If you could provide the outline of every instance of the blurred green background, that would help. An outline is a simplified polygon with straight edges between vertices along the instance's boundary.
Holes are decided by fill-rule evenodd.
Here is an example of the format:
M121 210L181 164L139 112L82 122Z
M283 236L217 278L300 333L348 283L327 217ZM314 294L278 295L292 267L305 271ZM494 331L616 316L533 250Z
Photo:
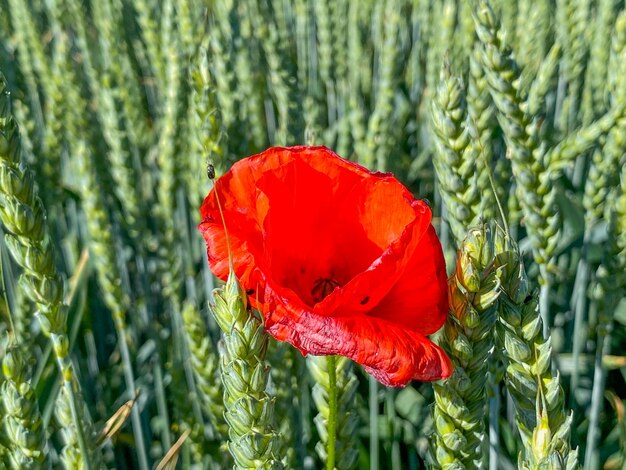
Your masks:
M567 409L573 409L572 442L586 468L621 469L626 462L625 383L626 306L624 289L626 210L626 15L622 0L492 0L497 23L477 15L484 3L448 0L0 0L0 68L6 80L0 106L0 210L6 235L1 248L4 299L0 321L4 433L0 432L0 467L39 468L45 464L83 469L85 450L97 468L153 468L186 430L192 432L178 451L179 468L226 468L229 464L219 436L223 429L217 350L218 329L205 309L215 283L206 264L204 242L196 230L199 206L210 187L205 168L209 160L221 175L231 163L273 145L324 144L340 155L376 170L391 171L417 195L430 201L451 273L456 249L468 228L482 220L501 220L494 195L498 195L510 231L524 252L530 281L541 290L539 303L546 334L552 335L553 374L560 374ZM432 425L432 385L415 383L402 390L384 389L355 367L358 468L423 469ZM310 377L299 353L272 341L268 354L278 427L287 438L289 468L320 468ZM502 383L493 387L489 425L498 437L484 454L501 469L516 468L521 445L508 392ZM130 423L108 432L105 423L117 412ZM133 413L121 406L136 397ZM491 374L502 376L494 359Z

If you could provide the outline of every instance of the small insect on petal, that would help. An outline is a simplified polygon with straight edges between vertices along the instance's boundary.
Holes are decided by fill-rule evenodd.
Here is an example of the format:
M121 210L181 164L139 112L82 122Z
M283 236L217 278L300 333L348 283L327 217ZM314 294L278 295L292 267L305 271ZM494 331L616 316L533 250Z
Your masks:
M216 175L214 166L212 163L208 163L207 166L207 175L208 179L213 180L214 180Z

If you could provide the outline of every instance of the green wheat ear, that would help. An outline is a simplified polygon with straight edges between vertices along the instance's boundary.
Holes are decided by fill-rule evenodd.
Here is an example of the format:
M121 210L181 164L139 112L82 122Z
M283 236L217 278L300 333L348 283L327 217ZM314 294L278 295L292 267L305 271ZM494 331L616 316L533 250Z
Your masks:
M222 401L222 385L216 380L218 375L219 359L212 343L208 328L200 311L190 302L186 302L183 307L182 314L183 324L188 343L191 356L191 362L204 412L207 414L214 429L220 436L226 436L228 432L223 418L224 408Z
M46 222L45 211L32 175L22 160L21 143L18 127L11 113L11 102L4 77L0 74L0 217L5 230L5 242L9 251L16 262L23 270L19 283L20 288L37 307L35 316L45 336L49 338L61 376L63 391L59 398L70 409L66 436L73 436L67 442L66 450L75 445L71 450L80 457L81 464L90 470L92 461L98 459L91 422L87 413L83 412L85 404L79 389L70 355L70 343L67 334L67 306L63 303L64 283L55 266L53 247Z
M259 318L248 311L246 297L232 269L224 288L213 290L215 303L210 307L223 334L222 339L218 345L221 358L220 368L224 391L225 418L229 428L229 438L228 447L235 461L235 467L243 469L254 468L280 469L284 467L277 454L279 442L273 427L273 400L266 391L269 377L269 367L265 359L268 343L268 337Z
M498 347L503 353L506 369L506 386L514 403L516 420L524 448L519 457L519 467L525 469L545 468L578 469L577 450L571 450L570 441L572 415L567 413L564 406L564 397L559 375L553 376L551 370L551 340L542 336L542 321L538 311L538 301L536 293L530 289L522 258L512 242L508 240L506 249L497 254L497 264L502 271L502 283L498 309L497 335Z
M482 195L478 183L477 159L478 155L472 144L472 137L470 133L467 107L465 99L465 88L461 80L451 75L449 66L444 65L435 96L431 103L431 118L435 136L436 151L434 155L434 164L439 187L446 210L446 218L452 230L456 243L460 244L466 232L466 227L474 225L480 216Z
M433 410L435 434L431 442L431 460L434 468L472 468L483 464L483 445L486 440L484 419L487 403L486 387L489 361L493 352L493 329L496 319L496 308L499 295L501 270L494 264L494 254L500 242L495 232L484 224L477 228L471 229L459 248L455 272L449 281L450 314L444 328L443 345L455 366L453 376L445 382L434 383L435 403Z
M2 368L5 380L0 388L0 392L4 405L4 431L11 445L9 452L9 458L14 469L50 468L49 452L46 433L39 410L37 399L31 384L32 365L29 360L32 356L16 346L11 346L6 352L2 364Z
M214 186L218 206L224 227L229 257L229 273L225 287L213 290L214 304L209 307L223 335L218 345L221 376L224 389L223 400L225 409L224 417L228 426L229 441L228 448L235 461L235 469L282 469L284 465L278 453L280 446L279 437L273 425L273 399L267 392L270 366L265 360L269 339L261 319L248 309L247 298L234 272L233 260L230 241L216 186Z

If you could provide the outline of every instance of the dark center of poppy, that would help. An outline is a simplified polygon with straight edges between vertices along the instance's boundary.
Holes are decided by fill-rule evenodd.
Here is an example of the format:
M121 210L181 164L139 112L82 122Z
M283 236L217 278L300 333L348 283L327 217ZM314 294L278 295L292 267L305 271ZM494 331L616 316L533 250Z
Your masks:
M319 278L313 283L313 287L311 291L312 298L315 303L319 303L320 302L331 293L332 293L335 288L340 286L339 282L333 279L327 278Z

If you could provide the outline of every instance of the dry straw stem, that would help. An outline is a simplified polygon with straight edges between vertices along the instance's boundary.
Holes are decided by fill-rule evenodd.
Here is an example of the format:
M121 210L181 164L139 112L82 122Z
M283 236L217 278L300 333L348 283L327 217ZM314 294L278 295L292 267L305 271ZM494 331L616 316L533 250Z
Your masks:
M220 368L224 391L223 400L225 408L224 416L229 427L229 438L228 447L235 461L235 469L283 469L283 464L277 454L280 444L273 427L273 400L266 391L269 377L269 366L265 360L268 343L268 336L257 316L249 311L245 294L231 269L228 279L224 287L213 291L215 303L210 308L224 336L218 345L221 359Z
M436 148L434 163L440 192L447 211L447 218L458 246L466 235L466 227L476 224L481 214L481 192L478 186L478 174L477 167L485 165L485 161L478 161L478 154L472 143L465 99L465 90L461 80L451 75L448 65L444 65L435 97L431 103L431 112Z
M355 467L358 461L358 452L356 440L357 427L359 423L356 404L356 395L358 380L352 369L352 362L345 357L337 356L335 361L336 367L337 413L335 451L335 468L348 470ZM309 356L307 360L308 369L315 383L312 392L312 397L318 411L317 415L314 420L320 439L315 448L322 461L326 462L327 458L328 438L328 428L330 413L329 398L331 393L327 357Z
M470 230L459 248L455 273L449 280L450 313L444 328L443 345L455 366L453 376L445 382L434 383L435 401L433 412L435 434L431 442L431 456L433 467L445 469L480 468L484 465L482 452L486 438L484 418L487 404L486 387L489 361L492 355L494 341L493 330L496 319L496 307L499 294L501 268L494 266L494 254L501 243L492 229L484 225Z
M5 379L0 388L0 392L4 405L4 416L3 423L6 436L11 444L9 456L12 467L17 470L40 469L50 467L49 453L46 433L38 406L38 402L31 384L32 365L29 360L32 356L22 347L12 346L5 353L2 364L2 368Z
M89 469L91 454L93 450L92 435L85 435L83 427L88 425L88 416L82 415L79 407L83 402L79 393L73 386L75 379L74 368L70 359L70 346L66 331L67 307L63 304L64 284L55 267L53 249L45 219L45 211L34 184L33 175L26 169L21 159L21 152L19 131L10 111L10 100L4 77L0 76L0 217L5 228L5 241L10 252L23 271L20 281L20 286L37 308L35 315L41 326L43 333L50 339L61 374L67 399L71 408L72 422L85 466Z
M497 265L502 271L502 282L498 308L497 336L498 348L502 351L506 368L506 385L515 406L516 421L524 448L519 457L519 467L524 469L548 468L569 470L578 468L577 451L570 448L570 438L572 415L566 413L564 406L564 395L559 375L553 376L551 369L551 338L544 339L536 292L531 292L523 261L516 247L509 241L506 250L497 254Z

